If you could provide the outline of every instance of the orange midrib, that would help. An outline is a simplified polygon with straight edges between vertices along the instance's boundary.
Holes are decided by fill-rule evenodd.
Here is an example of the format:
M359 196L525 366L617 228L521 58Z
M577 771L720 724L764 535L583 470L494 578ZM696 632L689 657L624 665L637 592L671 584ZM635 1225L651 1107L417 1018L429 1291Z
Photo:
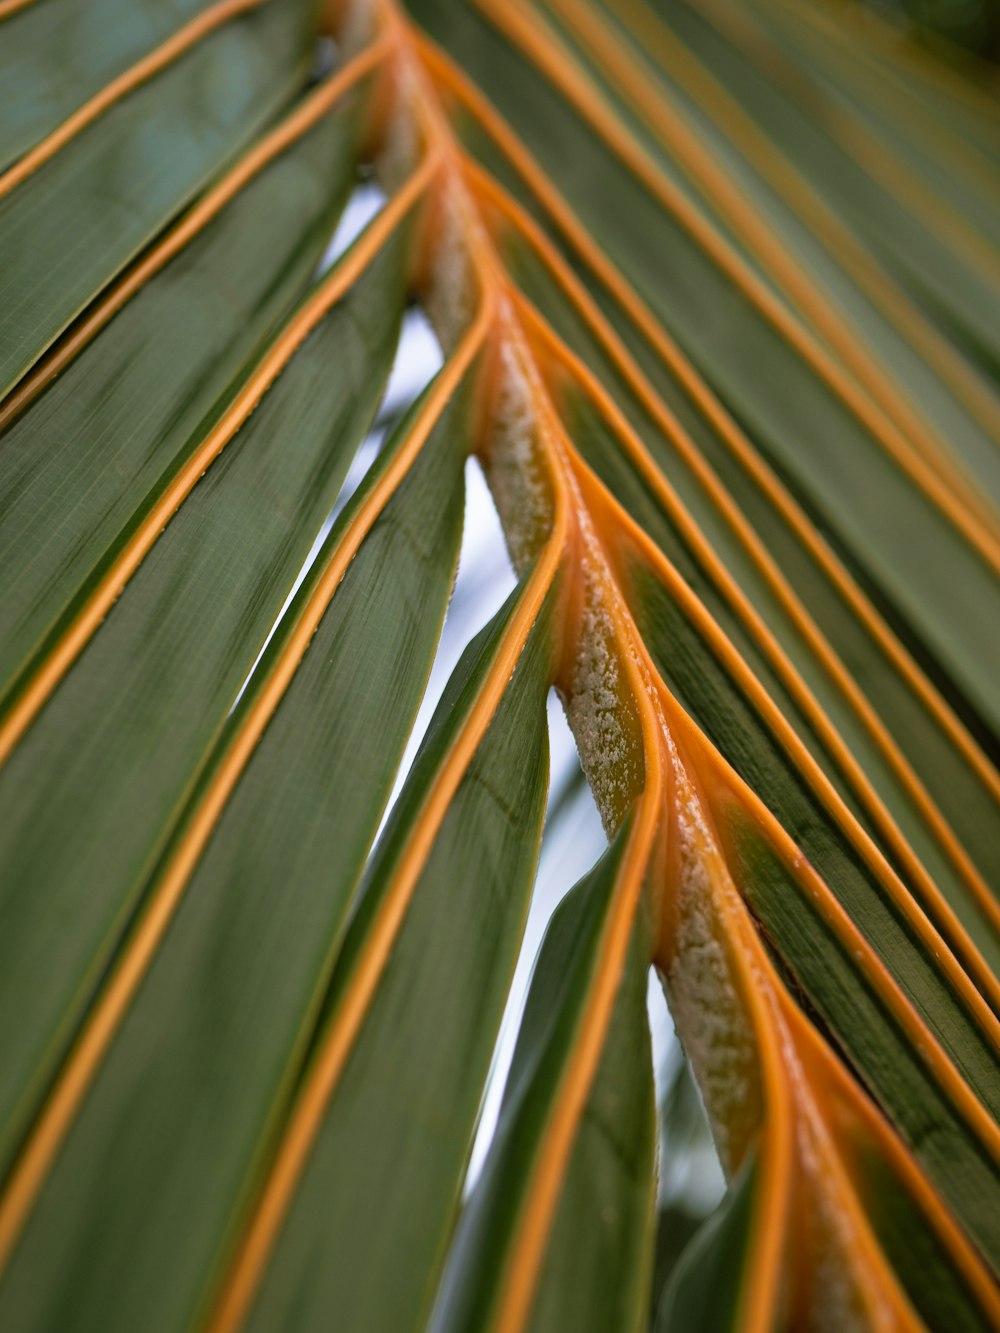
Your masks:
M611 1016L659 820L659 808L662 797L662 756L649 696L637 674L633 656L623 652L622 663L638 708L644 741L644 786L634 827L622 861L595 967L595 980L578 1021L577 1037L536 1150L530 1177L503 1266L497 1301L487 1321L491 1333L519 1333L529 1316L561 1190L578 1127L597 1068ZM578 494L565 458L566 436L546 393L536 402L543 421L550 468L568 496L578 505ZM623 634L622 604L609 584L616 630Z
M38 2L38 0L0 0L0 21L7 19L28 6Z

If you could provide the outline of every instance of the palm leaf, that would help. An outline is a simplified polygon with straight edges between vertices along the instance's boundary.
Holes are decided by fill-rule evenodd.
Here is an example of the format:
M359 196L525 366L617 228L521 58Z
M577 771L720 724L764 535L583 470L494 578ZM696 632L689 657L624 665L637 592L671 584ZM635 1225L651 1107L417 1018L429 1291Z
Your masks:
M997 853L1000 583L1000 255L995 232L1000 125L988 66L918 42L848 1L348 0L228 0L136 7L113 0L0 0L0 922L0 1325L17 1331L458 1330L985 1329L1000 1327L1000 860ZM560 695L609 845L551 915L520 1013L518 959L539 912L538 857L581 792L572 775L549 782L548 699ZM702 1229L689 1201L657 1193L658 1173L698 1139L656 1094L646 980L658 974L730 1186ZM465 562L482 515L465 502L470 456L489 484L517 581L492 617ZM426 319L441 360L402 391L409 336ZM425 731L443 634L466 644Z

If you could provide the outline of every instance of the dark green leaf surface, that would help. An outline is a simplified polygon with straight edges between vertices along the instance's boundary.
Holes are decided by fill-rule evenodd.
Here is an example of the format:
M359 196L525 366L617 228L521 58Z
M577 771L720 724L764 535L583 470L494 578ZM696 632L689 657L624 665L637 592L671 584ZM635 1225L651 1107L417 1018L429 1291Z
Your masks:
M530 1328L534 1330L565 1328L602 1330L639 1328L647 1313L655 1187L655 1123L641 941L636 937L617 997L600 1064L578 1132L542 1266ZM604 857L558 908L545 937L536 966L493 1144L482 1174L466 1204L430 1324L435 1333L486 1333L496 1316L506 1281L506 1269L555 1099L579 1038L583 1008L594 982L602 936L632 821L627 821ZM626 1064L632 1069L626 1082L619 1075Z
M678 1043L672 1047L661 1071L662 1079L658 1117L660 1136L659 1156L661 1181L659 1192L650 1312L650 1322L653 1327L666 1291L689 1244L724 1196L721 1170L718 1166L705 1109L683 1050ZM713 1191L705 1177L704 1164L708 1159L715 1163L717 1174L711 1183L717 1188Z
M943 1250L934 1231L928 1226L924 1210L919 1203L886 1168L884 1161L871 1154L865 1161L861 1181L863 1202L874 1231L914 1308L929 1329L946 1329L950 1333L985 1333L995 1325L971 1291L965 1279Z
M659 94L665 111L697 142L708 163L727 177L742 203L755 210L770 235L780 237L783 256L792 258L815 295L815 306L796 305L797 312L821 340L825 336L816 314L836 311L856 346L864 348L872 369L878 368L900 402L913 406L936 431L938 444L966 467L996 504L1000 506L1000 456L993 435L938 377L911 341L905 313L912 310L911 321L918 319L917 307L903 303L904 318L896 324L887 316L828 240L813 230L814 214L800 216L785 196L729 140L725 105L711 116L695 93L688 94L676 81L685 77L695 59L689 48L681 48L680 69L668 77L662 67L648 57L639 33L630 38L624 15L618 23L612 6L600 5L601 14L648 81L645 87ZM603 93L668 174L746 256L760 276L779 293L783 290L777 276L741 231L740 222L672 158L629 99L629 88L620 88L597 63L600 52L573 42L567 25L559 25L560 37L574 45L576 56L589 66ZM802 181L786 164L783 175ZM903 296L903 288L888 282L898 298ZM1000 204L1000 195L992 200L993 213ZM738 109L752 117L752 105Z
M662 1297L654 1322L655 1333L727 1333L738 1328L741 1287L745 1277L746 1257L750 1242L756 1173L754 1161L748 1160L715 1213L702 1227L685 1250Z
M0 1324L63 1333L87 1329L180 1333L206 1303L224 1246L294 1085L358 880L428 673L454 573L461 530L465 411L460 403L446 413L413 469L375 524L355 557L186 890L180 909L70 1134L0 1291ZM292 625L382 467L380 462L335 527L282 623ZM284 645L280 629L227 729L235 735ZM95 1231L86 1224L95 1207L103 1220ZM385 461L398 451L395 440L386 446Z
M5 876L0 901L0 1011L4 1016L0 1097L5 1151L73 1026L139 895L200 767L204 763L330 509L355 451L374 416L393 355L402 307L406 247L403 232L303 347L243 428L192 493L0 775L0 800L7 814L0 831Z
M639 932L633 940L598 1069L577 1134L548 1245L528 1329L536 1333L563 1328L598 1333L610 1327L624 1332L646 1328L655 1216L657 1122L647 1002L647 952ZM541 967L552 965L540 955L535 985L542 987ZM523 1040L529 1041L533 1023L526 1012ZM535 1015L535 1023L542 1024L546 1017Z
M688 1244L694 1238L705 1219L702 1213L689 1208L682 1203L672 1203L658 1209L655 1256L650 1309L650 1325L655 1328L656 1316L667 1287Z
M874 161L892 162L903 178L919 188L928 217L963 219L997 252L995 228L995 196L997 181L980 155L971 152L963 137L942 134L936 118L916 110L908 114L902 100L882 98L869 73L870 63L857 59L850 44L821 11L814 21L807 6L763 3L753 5L757 22L786 60L795 64L803 81L831 110L831 123L842 122ZM939 234L939 240L947 244L947 236ZM974 257L960 254L967 263Z
M357 104L349 104L331 114L253 179L187 247L139 291L114 319L0 438L0 563L6 572L0 595L0 697L114 552L118 550L203 436L207 419L216 417L229 397L224 392L244 371L247 358L305 288L353 182L359 118Z
M544 811L548 766L545 708L551 647L548 613L542 613L508 688L448 810L329 1106L246 1328L256 1333L279 1328L326 1330L333 1308L345 1328L393 1333L422 1328L456 1214L481 1099L526 917ZM451 680L372 863L360 905L334 976L327 1023L336 1023L409 838L422 814L426 794L472 708L523 592L523 585L467 649Z
M308 54L309 4L304 0L270 0L262 8L229 23L208 36L149 83L142 84L104 114L0 202L0 394L5 393L92 298L265 122L301 83Z
M936 314L942 314L945 327L959 331L964 341L996 366L1000 348L995 312L998 293L995 280L953 239L941 235L901 197L892 179L879 179L823 121L825 112L804 115L801 107L816 107L816 91L802 74L809 56L800 43L795 63L782 64L783 52L760 28L752 30L764 39L747 42L713 26L695 7L682 2L661 11L685 42L724 77L731 92L752 112L790 160L843 217L848 219L878 256ZM985 213L986 235L995 242L995 223Z
M1000 164L1000 127L996 115L996 98L990 86L992 71L989 65L966 65L960 70L932 60L929 71L919 55L916 61L907 58L915 53L904 49L901 60L882 49L867 50L862 45L859 50L867 83L882 96L883 105L898 104L900 117L909 117L915 106L921 116L932 118L936 125L943 127L967 149L972 148L986 163Z
M74 0L43 0L0 22L0 104L5 109L0 125L0 170L45 136L118 75L137 62L208 5L208 0L99 0L82 6Z

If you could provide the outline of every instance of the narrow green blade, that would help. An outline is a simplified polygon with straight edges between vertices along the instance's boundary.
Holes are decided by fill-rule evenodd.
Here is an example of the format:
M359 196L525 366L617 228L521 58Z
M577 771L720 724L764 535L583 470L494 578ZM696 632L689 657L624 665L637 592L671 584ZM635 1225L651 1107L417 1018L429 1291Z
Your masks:
M4 1016L0 1096L4 1153L8 1152L142 894L150 872L332 505L357 447L374 417L393 356L405 292L405 229L304 345L243 428L195 488L107 618L0 773L2 904L5 927L0 940L0 1011Z
M647 1313L654 1214L656 1125L646 1004L646 956L635 934L597 1072L578 1130L541 1268L529 1326L533 1329L629 1330L643 1326ZM628 820L605 856L557 909L539 954L494 1140L480 1179L465 1206L430 1324L435 1333L484 1333L493 1326L507 1280L507 1269L553 1105L580 1036L582 1010L594 980L602 937L631 824Z
M715 1213L700 1229L685 1250L664 1292L656 1313L653 1327L656 1333L736 1333L739 1327L740 1297L743 1282L753 1278L746 1270L752 1235L755 1172L753 1161L748 1160Z
M115 551L123 545L229 398L227 392L266 335L305 289L353 182L360 107L350 102L336 110L257 175L173 260L151 279L0 438L0 564L7 570L0 593L0 698L7 693Z
M376 521L353 560L186 889L175 918L75 1121L0 1288L0 1322L14 1329L174 1332L192 1328L210 1300L227 1245L294 1088L351 904L431 663L452 582L461 530L466 408L459 402L442 419L410 474ZM409 430L406 420L336 525L282 623L293 626L360 507ZM232 718L218 752L224 755L285 648L280 628Z
M448 808L318 1132L246 1327L253 1333L285 1327L306 1331L328 1329L332 1310L343 1328L393 1333L422 1329L457 1211L477 1117L526 917L545 807L548 762L545 706L552 649L548 613L543 612L524 649L509 686ZM523 585L472 643L456 669L373 861L361 902L335 973L325 1028L319 1032L318 1047L350 1002L409 840L423 815L425 797L469 717L523 593Z
M657 1123L647 1002L647 967L636 936L623 977L601 1059L570 1159L528 1327L534 1333L563 1328L585 1331L646 1329L655 1216ZM545 957L539 959L538 984Z
M0 202L0 396L4 395L96 294L261 126L301 83L308 50L310 6L303 0L271 0L263 7L225 25L100 116Z
M56 127L118 75L145 56L207 5L209 0L168 0L164 3L139 4L125 0L98 0L81 7L75 0L43 0L9 17L0 28L0 104L5 108L0 127L0 170Z

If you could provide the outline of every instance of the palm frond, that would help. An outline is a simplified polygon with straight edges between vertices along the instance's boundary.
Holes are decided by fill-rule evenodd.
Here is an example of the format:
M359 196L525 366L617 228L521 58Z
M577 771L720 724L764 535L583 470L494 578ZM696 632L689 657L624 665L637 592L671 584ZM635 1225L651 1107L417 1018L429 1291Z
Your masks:
M1000 772L1000 482L998 121L987 67L927 48L849 0L407 0L224 0L138 7L121 0L0 0L0 1191L0 1326L27 1333L322 1330L551 1331L1000 1328ZM609 845L554 912L532 973L509 1070L497 1072L543 840L578 785L549 788L548 697L560 694ZM657 971L729 1185L719 1210L679 1252L698 1220L657 1196L658 1154L685 1151L656 1087L646 988ZM411 763L426 694L461 556L469 458L491 488L517 581L499 611L476 622ZM415 305L434 327L441 361L415 394L386 392ZM495 1126L483 1107L507 1073Z

